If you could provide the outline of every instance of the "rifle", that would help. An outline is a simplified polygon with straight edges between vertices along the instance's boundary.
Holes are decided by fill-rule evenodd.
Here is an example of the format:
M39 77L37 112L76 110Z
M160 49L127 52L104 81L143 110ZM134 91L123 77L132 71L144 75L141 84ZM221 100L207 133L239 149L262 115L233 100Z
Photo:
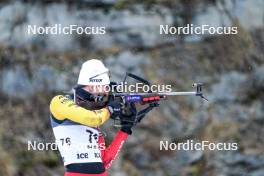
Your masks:
M136 93L126 93L120 92L116 89L112 89L111 93L110 94L111 98L116 100L117 99L125 106L132 103L143 105L148 105L147 107L142 110L138 112L137 111L136 117L134 121L134 125L142 120L145 115L155 107L159 106L159 101L164 100L165 100L170 96L185 96L192 95L197 96L207 101L208 101L208 99L204 97L202 89L203 84L201 83L194 83L192 86L197 89L195 91L179 92L160 92L156 93L149 91L150 92ZM149 86L151 86L150 82L143 78L134 74L130 73L126 73L125 77L123 81L124 82L126 82L127 77L130 77L140 82ZM111 85L119 85L116 83L111 81ZM116 124L115 122L115 126L117 126Z

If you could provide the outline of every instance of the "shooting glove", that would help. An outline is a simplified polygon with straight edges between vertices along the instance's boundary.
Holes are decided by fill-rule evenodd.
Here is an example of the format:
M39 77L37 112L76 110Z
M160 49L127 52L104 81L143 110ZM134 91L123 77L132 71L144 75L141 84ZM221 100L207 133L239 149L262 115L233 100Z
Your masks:
M121 111L121 103L117 101L109 101L108 105L108 109L111 115L110 117L113 119L114 119L120 115Z
M137 113L137 111L134 103L129 103L131 104L126 105L125 110L126 111L124 111L120 114L121 128L122 131L130 135L132 134L132 127L134 126Z

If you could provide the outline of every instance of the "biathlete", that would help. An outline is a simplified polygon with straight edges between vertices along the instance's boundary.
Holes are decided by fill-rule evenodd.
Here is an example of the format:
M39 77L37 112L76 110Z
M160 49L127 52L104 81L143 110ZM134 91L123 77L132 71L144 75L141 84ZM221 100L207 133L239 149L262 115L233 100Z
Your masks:
M77 85L73 89L73 93L68 95L57 95L51 100L50 107L51 116L50 114L51 123L55 137L66 171L64 176L107 176L107 169L110 167L128 136L132 134L133 122L136 116L136 108L132 103L126 107L129 113L124 114L120 103L109 98L109 92L104 88L110 84L109 71L101 61L93 59L84 62L80 71ZM118 115L121 120L121 128L117 133L112 142L107 148L104 139L99 127L105 123L110 117L115 119ZM122 121L123 117L132 119L130 121Z

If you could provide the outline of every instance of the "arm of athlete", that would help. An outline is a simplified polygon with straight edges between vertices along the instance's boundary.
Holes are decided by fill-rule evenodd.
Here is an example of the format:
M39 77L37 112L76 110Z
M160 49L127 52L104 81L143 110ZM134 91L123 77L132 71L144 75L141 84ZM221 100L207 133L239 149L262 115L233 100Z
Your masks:
M99 110L93 110L95 111L88 110L79 106L75 104L73 100L62 95L56 95L51 101L50 106L50 110L53 116L58 120L63 120L67 119L87 126L96 127L101 125L109 119L110 115L108 108L103 108Z
M122 147L124 143L128 136L132 134L132 127L134 126L134 122L137 113L135 105L132 102L131 105L128 106L130 113L128 114L122 114L120 115L121 125L121 130L119 130L111 144L106 148L105 149L105 144L104 139L102 135L100 135L99 140L99 144L101 151L101 157L103 161L105 168L107 169L111 167L113 161L114 161ZM131 120L126 120L129 119Z
M103 136L101 135L100 134L99 140L99 144L101 152L101 157L103 161L105 168L106 169L110 168L112 164L113 160L114 161L122 147L129 134L120 130L119 130L111 144L106 148L105 145L105 141Z

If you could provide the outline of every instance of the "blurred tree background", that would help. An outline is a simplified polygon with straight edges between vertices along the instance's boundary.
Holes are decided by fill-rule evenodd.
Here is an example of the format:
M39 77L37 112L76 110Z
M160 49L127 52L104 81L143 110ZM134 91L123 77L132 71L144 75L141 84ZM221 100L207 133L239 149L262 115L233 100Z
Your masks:
M74 1L58 0L51 1L47 0L1 0L0 5L0 121L0 176L63 176L63 166L57 151L27 151L27 140L35 140L45 142L53 142L54 140L49 121L49 103L52 97L69 90L76 84L79 70L83 61L94 58L102 59L111 70L113 80L120 81L127 71L139 74L155 83L173 85L174 90L190 90L193 82L205 82L205 93L209 99L209 103L193 97L177 97L163 103L160 108L150 113L143 123L136 127L110 171L114 176L179 176L232 176L264 176L263 129L264 117L264 58L263 54L264 44L264 2L260 0L155 0L138 1L118 0L78 0ZM238 142L239 151L159 151L159 140L167 140L171 142L184 142L189 139L216 142ZM172 26L185 26L188 22L197 25L207 24L213 26L238 26L238 35L159 35L159 25L164 24ZM107 31L105 35L27 35L27 25L51 26L57 23L64 25L77 24L81 26L106 26ZM117 130L110 121L104 127L109 143Z

